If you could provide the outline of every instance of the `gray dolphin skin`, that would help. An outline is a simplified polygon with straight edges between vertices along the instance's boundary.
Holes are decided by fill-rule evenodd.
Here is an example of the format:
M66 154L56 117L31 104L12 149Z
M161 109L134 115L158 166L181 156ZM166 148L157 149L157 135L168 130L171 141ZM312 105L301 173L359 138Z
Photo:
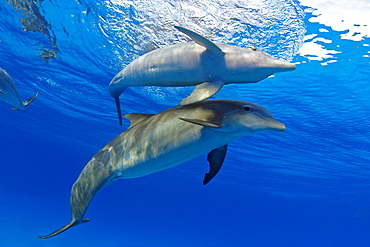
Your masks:
M260 132L281 132L285 130L285 125L277 121L265 108L249 102L229 100L207 100L201 102L180 106L176 106L157 114L149 114L131 113L124 116L131 121L130 127L111 141L98 152L87 164L72 187L70 201L72 216L71 222L51 234L38 238L49 238L59 234L72 227L88 221L84 216L92 199L102 188L119 179L140 177L173 167L188 161L204 153L209 152L207 159L210 167L209 172L205 174L203 184L207 184L219 171L226 155L228 142L238 138Z
M180 106L201 101L210 97L219 91L224 84L239 83L254 83L266 78L274 73L294 70L296 66L291 63L279 60L275 58L267 53L254 48L245 48L219 43L215 43L194 32L182 27L175 26L175 28L189 36L194 42L183 43L169 46L152 51L136 59L132 62L115 76L110 83L108 89L111 96L115 99L120 125L122 125L122 118L119 97L126 88L132 86L163 86L167 87L196 86L191 95L180 102Z
M22 110L32 102L35 100L38 95L38 93L35 94L35 95L23 102L21 100L14 82L13 81L9 75L4 69L0 68L0 100L4 101L14 106L12 109L17 110L21 109Z

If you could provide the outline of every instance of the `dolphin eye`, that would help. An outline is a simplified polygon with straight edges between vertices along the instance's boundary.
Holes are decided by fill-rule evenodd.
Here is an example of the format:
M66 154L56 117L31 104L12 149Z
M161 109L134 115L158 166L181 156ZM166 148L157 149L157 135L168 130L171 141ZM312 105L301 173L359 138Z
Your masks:
M250 111L252 109L248 106L244 106L244 110L246 111Z
M251 48L252 51L257 51L257 48Z

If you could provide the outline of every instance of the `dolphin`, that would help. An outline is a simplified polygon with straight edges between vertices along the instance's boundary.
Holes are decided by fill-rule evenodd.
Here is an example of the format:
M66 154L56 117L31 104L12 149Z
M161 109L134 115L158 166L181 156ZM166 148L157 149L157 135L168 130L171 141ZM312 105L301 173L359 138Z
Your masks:
M70 199L72 218L68 224L50 234L38 238L49 238L57 235L72 227L88 221L84 216L92 199L102 188L119 179L137 178L176 166L188 161L204 153L209 152L207 158L210 168L203 181L204 185L210 182L219 171L226 156L228 143L237 138L261 132L285 131L285 125L275 120L273 116L264 108L255 104L243 101L225 100L208 100L182 106L176 106L157 114L150 114L130 113L124 116L131 122L130 127L111 141L99 151L95 155L87 164L72 187Z
M35 100L38 95L38 93L35 94L35 95L23 102L21 100L14 82L13 81L9 75L4 69L0 68L0 100L4 101L14 106L12 109L17 110L21 109L22 110L32 102Z
M219 43L215 43L192 31L175 25L175 28L189 36L194 42L183 43L169 46L152 51L136 59L118 73L111 81L108 88L110 95L115 99L120 125L122 125L122 116L120 106L119 97L124 90L130 86L163 86L168 87L191 86L196 86L193 92L186 98L182 100L179 104L184 105L201 101L210 97L219 91L224 84L239 83L254 83L266 78L274 73L293 70L296 68L295 64L279 60L268 54L255 48L244 48L226 44Z

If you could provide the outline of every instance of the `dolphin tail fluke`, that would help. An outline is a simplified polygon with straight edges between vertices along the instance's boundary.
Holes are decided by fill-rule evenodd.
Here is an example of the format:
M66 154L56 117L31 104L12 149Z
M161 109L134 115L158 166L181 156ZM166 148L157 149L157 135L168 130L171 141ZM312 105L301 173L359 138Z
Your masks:
M116 105L116 107L118 115L119 121L119 123L122 127L122 115L121 108L120 104L119 95L115 97L114 97Z
M55 231L48 235L44 236L38 236L38 238L43 239L45 239L53 237L60 234L61 233L65 231L74 226L79 225L74 222L71 222L61 228ZM89 221L89 219L88 218L84 218L82 222L80 223L85 223Z
M43 239L45 239L53 237L65 231L74 226L74 224L72 223L68 223L68 224L57 230L53 232L52 233L45 236L38 236L38 238Z
M23 102L23 104L25 107L29 105L31 103L37 98L38 94L38 92L36 92L36 94L30 98Z
M93 197L104 187L114 181L114 168L111 163L115 161L116 155L122 154L121 149L117 150L113 149L111 145L107 145L94 156L83 169L77 180L72 187L70 199L70 203L72 214L72 218L71 222L58 230L46 236L39 238L49 238L57 235L67 230L72 227L88 221L84 216ZM115 139L119 142L121 140Z
M38 95L38 91L35 95L23 102L22 103L24 107L26 107L36 99ZM19 108L15 107L11 108L14 110L19 110ZM23 107L22 109L24 109Z

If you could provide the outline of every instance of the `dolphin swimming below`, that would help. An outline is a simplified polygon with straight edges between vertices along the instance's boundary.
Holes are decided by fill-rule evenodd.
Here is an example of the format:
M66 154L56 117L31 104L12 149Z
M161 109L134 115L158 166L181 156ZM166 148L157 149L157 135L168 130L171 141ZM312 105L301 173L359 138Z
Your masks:
M229 141L259 132L273 132L285 130L285 125L275 120L273 116L264 108L255 104L243 101L223 100L207 100L201 102L180 106L176 106L157 114L149 114L131 113L124 116L131 122L130 127L111 141L99 151L95 155L87 164L72 187L70 201L72 216L71 222L51 234L38 238L49 238L59 234L72 227L88 221L84 216L92 199L102 188L119 179L141 177L182 164L204 153L209 152L207 159L210 167L209 172L205 174L203 184L207 184L219 171L225 158Z
M267 53L254 48L245 48L219 43L215 43L194 32L182 27L175 26L175 28L189 36L195 42L182 43L169 46L152 51L136 59L123 69L111 80L108 90L111 96L115 99L120 125L122 125L122 118L119 97L126 88L132 86L161 86L168 87L191 86L196 86L193 92L178 104L183 105L201 101L210 97L219 91L224 84L239 83L254 83L266 78L274 73L293 70L295 69L295 65L291 63L279 60L275 58Z
M38 93L37 93L32 97L23 102L21 100L14 82L13 81L9 75L4 69L0 68L0 100L4 101L14 106L12 109L17 110L19 109L24 110L26 106L27 106L32 102L35 100L38 95Z

